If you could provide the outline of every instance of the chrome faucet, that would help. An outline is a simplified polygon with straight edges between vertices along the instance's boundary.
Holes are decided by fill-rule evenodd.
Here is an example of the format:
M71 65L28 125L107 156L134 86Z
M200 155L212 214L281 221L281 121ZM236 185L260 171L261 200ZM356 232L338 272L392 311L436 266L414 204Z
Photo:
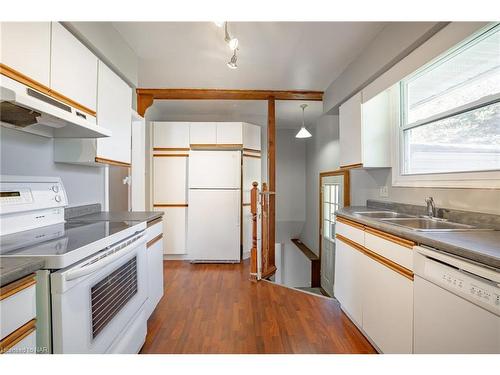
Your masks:
M425 199L425 200L427 207L427 216L430 218L434 218L436 215L436 210L435 203L432 197L429 197Z

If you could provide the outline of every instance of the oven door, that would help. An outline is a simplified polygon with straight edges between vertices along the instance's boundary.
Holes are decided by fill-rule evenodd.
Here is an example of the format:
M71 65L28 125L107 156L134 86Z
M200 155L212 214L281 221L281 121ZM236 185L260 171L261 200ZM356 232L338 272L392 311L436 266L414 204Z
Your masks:
M146 318L139 312L144 308L148 293L147 275L146 239L143 232L122 241L86 260L51 275L53 353L105 353L118 347L132 349L137 352L144 342L146 331ZM141 319L140 329L134 328L140 335L127 335L125 331L130 327L131 320L137 318ZM138 341L133 343L116 343L120 340L133 340Z

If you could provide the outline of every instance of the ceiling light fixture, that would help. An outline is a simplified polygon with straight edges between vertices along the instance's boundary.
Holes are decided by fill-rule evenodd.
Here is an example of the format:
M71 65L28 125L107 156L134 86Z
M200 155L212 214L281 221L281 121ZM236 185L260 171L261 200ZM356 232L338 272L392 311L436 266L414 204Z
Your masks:
M231 69L237 69L237 59L236 50L234 50L233 56L231 58L229 62L227 62L227 66Z
M239 42L237 38L232 38L229 33L228 30L228 23L226 22L224 23L225 31L225 40L226 42L229 46L231 50L235 51L238 47Z
M303 104L299 106L302 108L302 125L295 137L298 138L302 139L304 138L308 138L312 137L311 133L306 129L305 124L305 116L304 112L306 107L308 107L308 105L307 104Z

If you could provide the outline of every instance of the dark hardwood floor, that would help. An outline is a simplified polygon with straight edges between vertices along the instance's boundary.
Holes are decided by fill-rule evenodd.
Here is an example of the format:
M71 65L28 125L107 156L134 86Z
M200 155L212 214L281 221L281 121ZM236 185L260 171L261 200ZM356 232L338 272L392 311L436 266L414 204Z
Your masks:
M165 287L165 294L148 322L148 335L141 353L375 353L374 349L342 311L334 300L314 296L267 282L253 283L249 281L249 263L235 264L192 264L182 261L168 261L164 263Z

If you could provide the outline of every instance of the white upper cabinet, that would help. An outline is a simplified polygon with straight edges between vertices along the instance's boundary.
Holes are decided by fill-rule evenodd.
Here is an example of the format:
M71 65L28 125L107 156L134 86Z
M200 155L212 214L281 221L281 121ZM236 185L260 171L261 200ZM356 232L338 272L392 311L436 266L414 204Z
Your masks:
M164 149L184 148L188 149L190 146L190 124L187 122L153 122L153 147L156 149L166 148Z
M221 122L217 124L217 130L216 143L220 145L243 145L243 123L239 122Z
M50 83L50 54L51 32L51 22L1 22L1 63L34 80L48 87Z
M98 125L103 127L112 131L112 136L107 138L97 139L97 157L131 164L131 120L130 111L132 104L132 90L125 82L103 63L99 61L98 86L98 101L97 110L98 114L97 121Z
M260 151L261 149L261 127L257 125L247 123L243 123L243 147L246 149Z
M97 101L98 58L59 23L53 21L52 26L51 70L50 68L50 88L82 105L93 111L96 111Z
M195 122L190 124L190 144L195 145L215 145L217 142L217 123L213 122Z
M339 130L340 152L340 167L351 166L357 164L362 164L363 160L362 155L362 122L361 99L361 93L359 93L352 97L340 106L339 111Z
M341 105L339 109L340 149L340 167L361 166L367 168L373 168L390 167L390 126L391 122L390 103L390 96L388 90L369 100L365 103L362 102L362 93L358 93Z

